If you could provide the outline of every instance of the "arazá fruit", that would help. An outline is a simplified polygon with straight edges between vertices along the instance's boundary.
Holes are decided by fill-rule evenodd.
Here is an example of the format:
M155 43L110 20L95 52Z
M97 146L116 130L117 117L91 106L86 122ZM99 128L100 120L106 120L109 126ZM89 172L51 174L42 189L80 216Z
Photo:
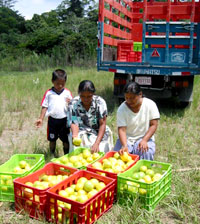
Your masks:
M82 141L81 139L76 137L77 138L73 138L73 143L72 141L73 145L78 146L80 146Z

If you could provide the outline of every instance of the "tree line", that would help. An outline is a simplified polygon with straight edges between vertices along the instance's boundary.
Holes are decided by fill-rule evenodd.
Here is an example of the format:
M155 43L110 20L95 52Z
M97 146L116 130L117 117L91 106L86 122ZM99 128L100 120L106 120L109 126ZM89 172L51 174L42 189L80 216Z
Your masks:
M95 0L65 0L55 9L40 15L36 14L29 20L25 20L23 16L17 11L13 9L13 7L17 0L0 0L0 67L1 71L5 67L7 62L13 62L16 68L16 63L19 70L22 70L28 60L33 60L40 61L40 59L52 66L72 64L78 61L87 61L96 59L97 33L98 6Z

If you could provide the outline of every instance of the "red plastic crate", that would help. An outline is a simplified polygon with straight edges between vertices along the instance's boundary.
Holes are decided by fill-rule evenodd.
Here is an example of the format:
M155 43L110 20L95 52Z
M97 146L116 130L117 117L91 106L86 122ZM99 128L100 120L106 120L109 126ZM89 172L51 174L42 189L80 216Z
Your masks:
M97 169L93 167L92 168L92 164L90 164L87 166L87 170L98 174L99 173L105 173L106 176L114 179L117 180L117 174L115 173L110 172L103 170ZM127 170L131 167L136 164L136 163L139 159L139 156L138 155L130 154L128 152L128 155L132 157L132 158L135 162L133 163L124 170L125 171L119 172L121 173L125 172ZM116 152L117 151L109 151L111 152L107 152L102 158L98 160L98 162L103 163L102 161L105 159L110 158L108 157L113 157Z
M115 180L84 170L81 170L76 173L64 181L53 187L47 191L47 221L52 222L58 223L81 224L92 224L101 216L111 208L113 204L114 196ZM95 178L105 183L106 186L96 194L85 202L86 203L82 203L75 201L71 200L68 198L61 197L58 193L61 190L63 190L73 184L76 184L79 178L84 177L88 179ZM64 207L60 207L62 211L58 212L58 206L59 202L67 203L69 207L68 208ZM59 216L60 213L60 218Z
M129 54L127 56L127 61L130 62L136 62L137 60L137 54L136 53L138 52L129 52Z
M24 212L28 213L30 217L37 219L42 220L45 218L45 214L47 195L47 191L49 188L44 189L40 189L33 187L25 185L26 182L33 182L39 180L39 178L43 175L71 175L79 171L78 170L78 169L59 164L53 163L48 163L41 169L27 176L22 178L18 178L14 180L14 184L15 204L15 211L18 213Z
M129 53L133 51L133 41L131 40L119 40L117 43L117 60L120 61L126 62L127 61L127 57Z

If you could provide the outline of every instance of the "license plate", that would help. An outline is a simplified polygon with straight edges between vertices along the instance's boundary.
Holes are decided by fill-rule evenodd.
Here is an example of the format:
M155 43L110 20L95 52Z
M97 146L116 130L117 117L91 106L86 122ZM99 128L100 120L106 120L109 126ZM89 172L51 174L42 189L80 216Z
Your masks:
M135 77L135 82L136 82L140 85L151 85L152 83L151 77L147 77L145 76L143 77Z

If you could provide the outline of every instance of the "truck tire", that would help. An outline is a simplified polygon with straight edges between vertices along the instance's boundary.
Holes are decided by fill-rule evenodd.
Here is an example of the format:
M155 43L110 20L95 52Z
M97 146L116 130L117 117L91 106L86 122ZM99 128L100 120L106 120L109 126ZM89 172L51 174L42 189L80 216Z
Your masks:
M193 86L194 76L190 76L192 77L188 77L189 85L187 88L183 88L179 93L179 96L178 94L179 101L181 108L184 108L190 105L193 100Z

